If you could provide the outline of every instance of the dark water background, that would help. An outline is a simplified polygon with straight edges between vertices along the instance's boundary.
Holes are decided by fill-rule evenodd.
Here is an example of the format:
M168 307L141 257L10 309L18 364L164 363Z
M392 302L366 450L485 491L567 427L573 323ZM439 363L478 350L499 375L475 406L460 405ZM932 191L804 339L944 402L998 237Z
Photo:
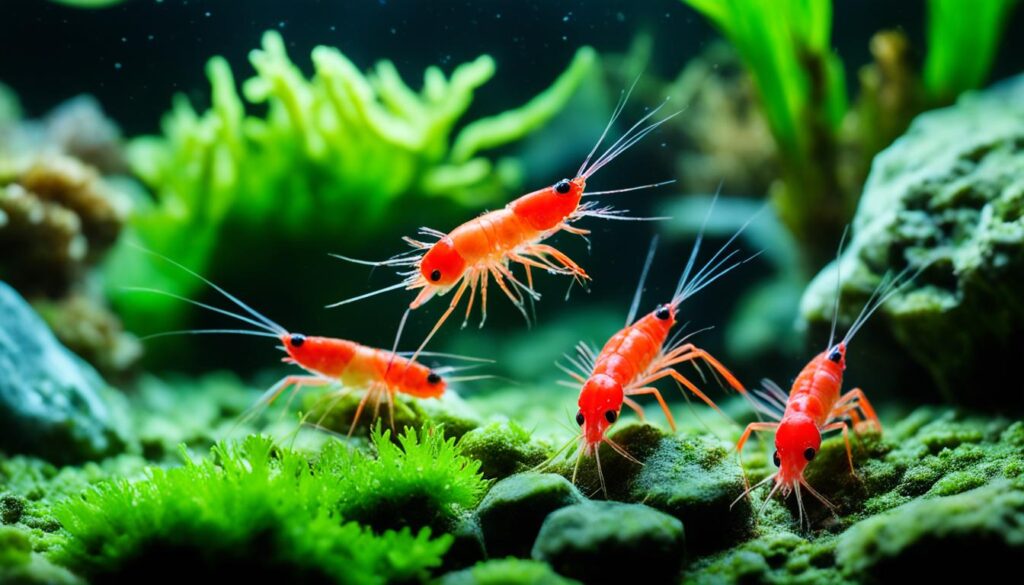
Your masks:
M208 58L219 53L229 60L239 82L252 74L246 54L258 45L263 31L277 28L287 41L290 57L308 74L310 49L321 44L336 46L363 70L382 58L392 59L406 80L417 88L427 65L439 65L446 71L487 52L497 60L497 75L479 91L466 121L521 104L547 86L561 72L579 46L592 45L602 54L624 52L638 33L650 32L656 45L649 72L673 79L687 62L718 35L703 18L679 1L478 1L468 2L393 0L346 2L335 0L259 1L133 0L106 10L79 10L40 0L2 0L0 7L0 79L17 91L28 116L41 115L62 101L79 93L92 93L129 136L156 132L173 94L183 91L200 110L208 104L209 88L203 69ZM250 288L234 291L278 319L304 330L346 336L378 346L389 346L405 298L393 295L364 304L346 313L319 312L314 320L293 308L301 302L318 306L340 297L329 275L317 281L298 280L291 265L253 263ZM577 294L569 306L561 301L565 282L542 282L538 288L547 296L537 309L541 327L561 327L559 317L600 306L625 313L652 227L593 221L595 249L589 258L581 242L564 243L569 254L585 259L598 284L591 295ZM868 41L873 33L886 28L904 29L915 47L924 47L924 1L846 0L835 2L833 42L847 67L848 88L856 91L856 69L869 62ZM705 319L699 326L724 322L743 288L768 274L766 268L753 266L711 295L698 299L691 310ZM273 351L247 339L240 343L203 341L209 350L196 363L198 370L229 363L245 368L273 362ZM660 180L672 175L672 168L648 168L640 155L601 174L603 187ZM652 278L652 299L670 290L690 246L686 241L665 245ZM1024 44L1020 34L1024 10L1017 10L1007 29L993 79L1015 73ZM492 298L489 325L492 335L524 330L520 317L503 298ZM431 315L413 318L408 340L419 340L444 301L434 301ZM382 258L400 250L398 228L394 234L383 234L373 256ZM656 194L629 207L640 214L651 211L659 199L679 195L671 192ZM705 343L714 353L722 352L721 334L712 332ZM527 177L527 187L537 188L559 177ZM355 279L366 274L351 267L337 267L320 263ZM575 170L579 154L567 152L565 175ZM454 323L440 336L441 344L459 335ZM558 355L546 349L534 358L549 363ZM791 363L778 364L781 371L793 370L803 358L796 355ZM393 279L377 274L372 283L382 287ZM665 140L655 135L647 148L655 148ZM606 120L592 120L594 136ZM467 220L479 210L465 210ZM303 257L295 265L314 261Z

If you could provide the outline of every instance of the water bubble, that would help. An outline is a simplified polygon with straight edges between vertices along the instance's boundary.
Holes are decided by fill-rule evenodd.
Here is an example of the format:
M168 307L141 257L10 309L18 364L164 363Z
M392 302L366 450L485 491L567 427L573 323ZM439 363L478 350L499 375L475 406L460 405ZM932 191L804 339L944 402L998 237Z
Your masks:
M277 26L279 27L277 28L284 29L286 26L286 21L279 21Z
M122 69L122 65L120 62L116 62L114 65L114 66L116 70L120 70Z
M390 34L395 35L396 33L396 28L394 27L389 28Z
M210 11L206 11L204 14L204 16L208 18L211 17L211 13Z
M618 22L623 22L625 21L625 17L624 13L620 11L621 12L617 12L615 17Z

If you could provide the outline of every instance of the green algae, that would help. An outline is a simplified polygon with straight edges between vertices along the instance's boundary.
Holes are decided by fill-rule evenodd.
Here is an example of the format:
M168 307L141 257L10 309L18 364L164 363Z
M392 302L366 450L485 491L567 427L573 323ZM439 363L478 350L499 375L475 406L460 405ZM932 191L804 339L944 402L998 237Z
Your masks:
M433 537L427 527L415 533L408 528L376 532L345 519L350 511L358 511L339 472L359 473L371 467L384 474L402 465L403 456L389 451L390 441L378 440L379 459L355 459L347 448L336 443L326 447L312 465L306 455L277 447L269 439L252 436L240 444L218 444L211 457L199 462L187 458L185 466L168 470L152 467L144 481L115 479L58 505L55 511L67 538L52 554L53 558L95 581L158 572L169 575L280 576L298 575L312 582L368 583L424 578L430 569L438 566L451 543L451 536ZM404 443L411 467L424 464L423 452L437 452L437 443L430 443L422 452L414 434ZM391 554L396 548L405 551L401 558Z
M556 573L545 563L536 561L511 558L485 561L465 570L446 574L437 581L438 585L573 585L580 582L562 576Z
M584 499L577 489L566 479L556 474L521 473L497 482L490 490L476 511L483 534L488 555L495 557L513 556L524 557L529 556L530 549L546 518L554 511L567 506L581 503Z
M471 431L462 436L459 445L465 455L481 461L481 471L484 477L490 479L502 479L513 474L529 470L541 464L548 458L549 452L542 444L532 440L530 433L514 421L497 421Z

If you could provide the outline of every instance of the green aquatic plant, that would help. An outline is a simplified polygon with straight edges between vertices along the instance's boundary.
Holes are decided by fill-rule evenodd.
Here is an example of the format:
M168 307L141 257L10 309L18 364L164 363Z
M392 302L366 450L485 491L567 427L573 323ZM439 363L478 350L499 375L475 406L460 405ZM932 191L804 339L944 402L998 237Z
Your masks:
M928 53L923 68L923 78L924 86L930 100L937 104L951 103L961 92L979 87L985 82L993 64L1007 17L1017 0L984 0L967 5L956 0L929 0L927 30Z
M841 62L831 49L832 6L830 2L814 0L785 0L778 2L749 2L741 0L684 0L714 23L736 49L752 77L766 118L778 147L783 184L774 194L778 215L806 249L811 251L828 250L833 247L834 234L852 209L852 203L844 200L837 172L835 138L847 109L846 88ZM832 214L828 225L822 225L822 214Z
M436 66L426 69L422 91L416 92L403 81L392 62L382 61L366 75L337 49L321 46L312 51L314 74L308 79L290 59L280 33L268 31L249 59L257 74L243 83L240 97L228 61L214 56L205 68L212 87L211 109L199 113L184 95L175 97L173 108L163 121L163 136L135 138L130 144L129 157L133 170L156 194L155 202L140 202L132 220L133 237L152 250L173 253L175 259L194 270L203 271L219 242L250 256L262 247L298 241L323 243L319 248L337 247L339 239L357 241L377 233L395 217L399 203L434 197L479 207L519 184L521 172L513 159L495 161L480 154L519 139L542 126L563 108L597 59L592 48L581 48L563 74L548 88L521 107L465 124L464 118L478 88L494 76L496 64L488 55L456 67L448 78ZM178 294L191 294L198 284L185 274L158 274L138 251L122 248L106 270L111 285L144 282ZM172 316L182 309L155 295L134 295L118 300L130 318ZM251 105L265 109L265 115L246 113Z
M425 427L420 430L408 429L397 437L397 444L391 440L391 430L382 431L379 423L371 436L377 457L372 459L339 446L329 447L322 452L319 465L324 471L337 477L338 509L344 517L381 530L405 526L449 529L461 512L474 508L483 496L487 485L479 471L480 463L461 454L453 438L446 438L437 427Z
M198 462L187 457L185 466L172 469L151 468L145 481L113 480L57 506L55 513L66 533L66 541L52 553L54 560L97 582L116 576L121 579L156 574L184 576L215 574L236 579L244 576L301 578L311 582L380 583L425 578L430 568L438 566L452 539L448 535L432 539L430 529L374 532L353 522L346 522L335 506L343 492L341 479L323 464L312 464L304 454L276 447L270 439L253 436L238 444L222 443L214 448L211 457Z

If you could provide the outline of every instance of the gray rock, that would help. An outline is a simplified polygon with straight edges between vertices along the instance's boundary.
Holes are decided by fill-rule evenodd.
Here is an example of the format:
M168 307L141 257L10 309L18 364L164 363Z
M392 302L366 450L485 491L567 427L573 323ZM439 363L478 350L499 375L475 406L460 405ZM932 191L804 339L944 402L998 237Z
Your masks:
M852 238L839 263L842 275L840 332L854 319L885 273L932 264L912 283L894 296L865 328L865 337L875 336L869 344L860 339L859 360L863 370L885 372L879 386L898 388L903 394L939 391L946 399L978 407L1024 407L1024 394L1005 386L1015 376L1024 341L1024 214L1024 75L1004 82L988 90L965 95L955 106L922 114L914 121L907 133L875 158L852 228ZM822 270L807 289L801 303L801 314L815 329L814 347L824 346L834 305L836 269L836 262ZM903 369L901 381L894 379L908 356L933 380Z
M589 502L560 509L549 516L543 525L532 551L533 558L549 563L558 573L588 583L623 582L636 582L640 577L646 583L678 583L685 558L685 542L683 524L678 519L641 504L626 504L615 502Z
M123 401L106 389L103 381L93 369L59 343L42 320L15 290L0 281L0 450L10 453L23 453L36 455L57 463L68 463L97 458L117 452L124 447L125 414Z
M523 473L511 476L495 484L481 503L477 511L488 556L494 558L509 556L527 557L546 518L555 510L581 502L585 499L567 479L555 474Z

